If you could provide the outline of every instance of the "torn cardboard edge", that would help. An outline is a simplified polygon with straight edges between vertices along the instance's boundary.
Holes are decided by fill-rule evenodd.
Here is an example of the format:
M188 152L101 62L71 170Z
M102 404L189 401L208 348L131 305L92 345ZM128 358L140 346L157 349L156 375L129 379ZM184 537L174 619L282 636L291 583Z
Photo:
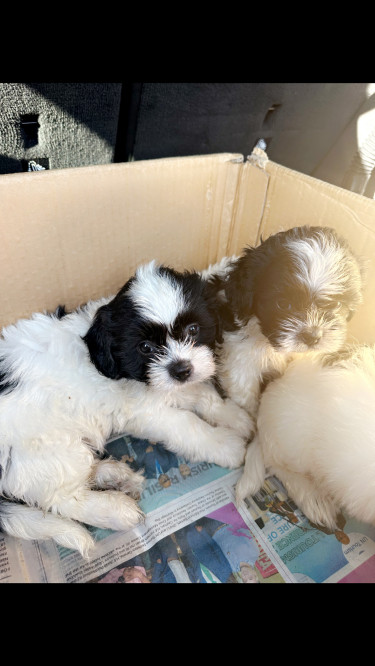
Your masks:
M60 303L71 309L89 300L115 293L141 263L154 259L178 269L201 269L227 255L239 254L245 246L253 246L277 231L304 224L332 226L347 239L356 253L370 260L365 297L366 315L352 319L354 334L362 341L375 342L375 310L367 305L375 302L375 268L372 259L375 255L375 201L271 162L266 153L257 147L245 161L243 154L230 153L113 164L0 176L0 264L1 268L0 325L4 326L38 311L53 311Z

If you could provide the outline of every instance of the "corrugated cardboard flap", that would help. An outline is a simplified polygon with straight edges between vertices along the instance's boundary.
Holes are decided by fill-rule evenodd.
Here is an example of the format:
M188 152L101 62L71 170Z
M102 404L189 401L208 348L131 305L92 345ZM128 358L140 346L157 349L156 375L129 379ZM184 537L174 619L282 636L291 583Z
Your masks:
M41 310L54 310L59 303L72 308L89 300L116 292L134 271L137 265L154 258L178 269L204 267L226 253L242 162L242 155L226 154L177 158L0 176L0 263L1 267L0 322L2 326Z

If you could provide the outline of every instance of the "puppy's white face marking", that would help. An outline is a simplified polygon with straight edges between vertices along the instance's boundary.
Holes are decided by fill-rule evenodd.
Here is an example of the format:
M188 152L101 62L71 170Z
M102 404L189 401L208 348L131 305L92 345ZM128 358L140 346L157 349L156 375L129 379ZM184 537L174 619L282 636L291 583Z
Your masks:
M176 340L170 336L167 336L166 345L163 350L163 355L157 356L150 365L148 374L151 385L157 388L164 389L174 389L187 384L206 381L215 374L215 364L212 352L207 346L197 346L193 342L185 341L181 342ZM185 361L191 364L191 374L187 380L182 385L172 377L169 371L170 365L181 361Z
M350 275L348 271L348 253L340 246L322 234L317 237L294 240L287 240L285 244L293 256L297 269L295 278L303 283L312 294L317 294L321 298L331 298L336 294L342 293L347 289L349 274L352 278L357 274L359 286L360 284L360 273L353 260Z
M177 284L170 276L160 274L155 261L151 262L138 268L136 272L136 277L129 289L128 294L144 319L155 323L164 325L170 329L179 314L184 310L185 304L181 285Z

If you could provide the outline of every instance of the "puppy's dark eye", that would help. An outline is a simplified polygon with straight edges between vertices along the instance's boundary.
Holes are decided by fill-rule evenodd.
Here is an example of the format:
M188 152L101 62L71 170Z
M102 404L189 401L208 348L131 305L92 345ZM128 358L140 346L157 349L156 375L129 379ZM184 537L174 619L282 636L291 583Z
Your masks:
M284 311L288 311L292 310L292 304L286 299L282 298L277 301L277 308Z
M152 354L156 351L156 347L151 342L147 341L142 341L138 346L138 350L142 355L147 356L151 355Z
M185 330L186 334L190 337L195 338L198 336L200 329L198 324L194 323L187 326Z

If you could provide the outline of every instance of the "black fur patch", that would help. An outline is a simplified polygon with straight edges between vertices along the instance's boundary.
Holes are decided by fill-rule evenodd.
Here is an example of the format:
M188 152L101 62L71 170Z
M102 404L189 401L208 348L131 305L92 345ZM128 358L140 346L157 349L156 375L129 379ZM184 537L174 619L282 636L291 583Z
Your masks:
M68 313L66 310L65 305L58 305L56 309L54 313L53 313L56 318L60 319L67 315Z
M18 382L11 379L8 373L5 371L1 369L1 359L0 362L0 394L10 393L12 391L18 386Z

